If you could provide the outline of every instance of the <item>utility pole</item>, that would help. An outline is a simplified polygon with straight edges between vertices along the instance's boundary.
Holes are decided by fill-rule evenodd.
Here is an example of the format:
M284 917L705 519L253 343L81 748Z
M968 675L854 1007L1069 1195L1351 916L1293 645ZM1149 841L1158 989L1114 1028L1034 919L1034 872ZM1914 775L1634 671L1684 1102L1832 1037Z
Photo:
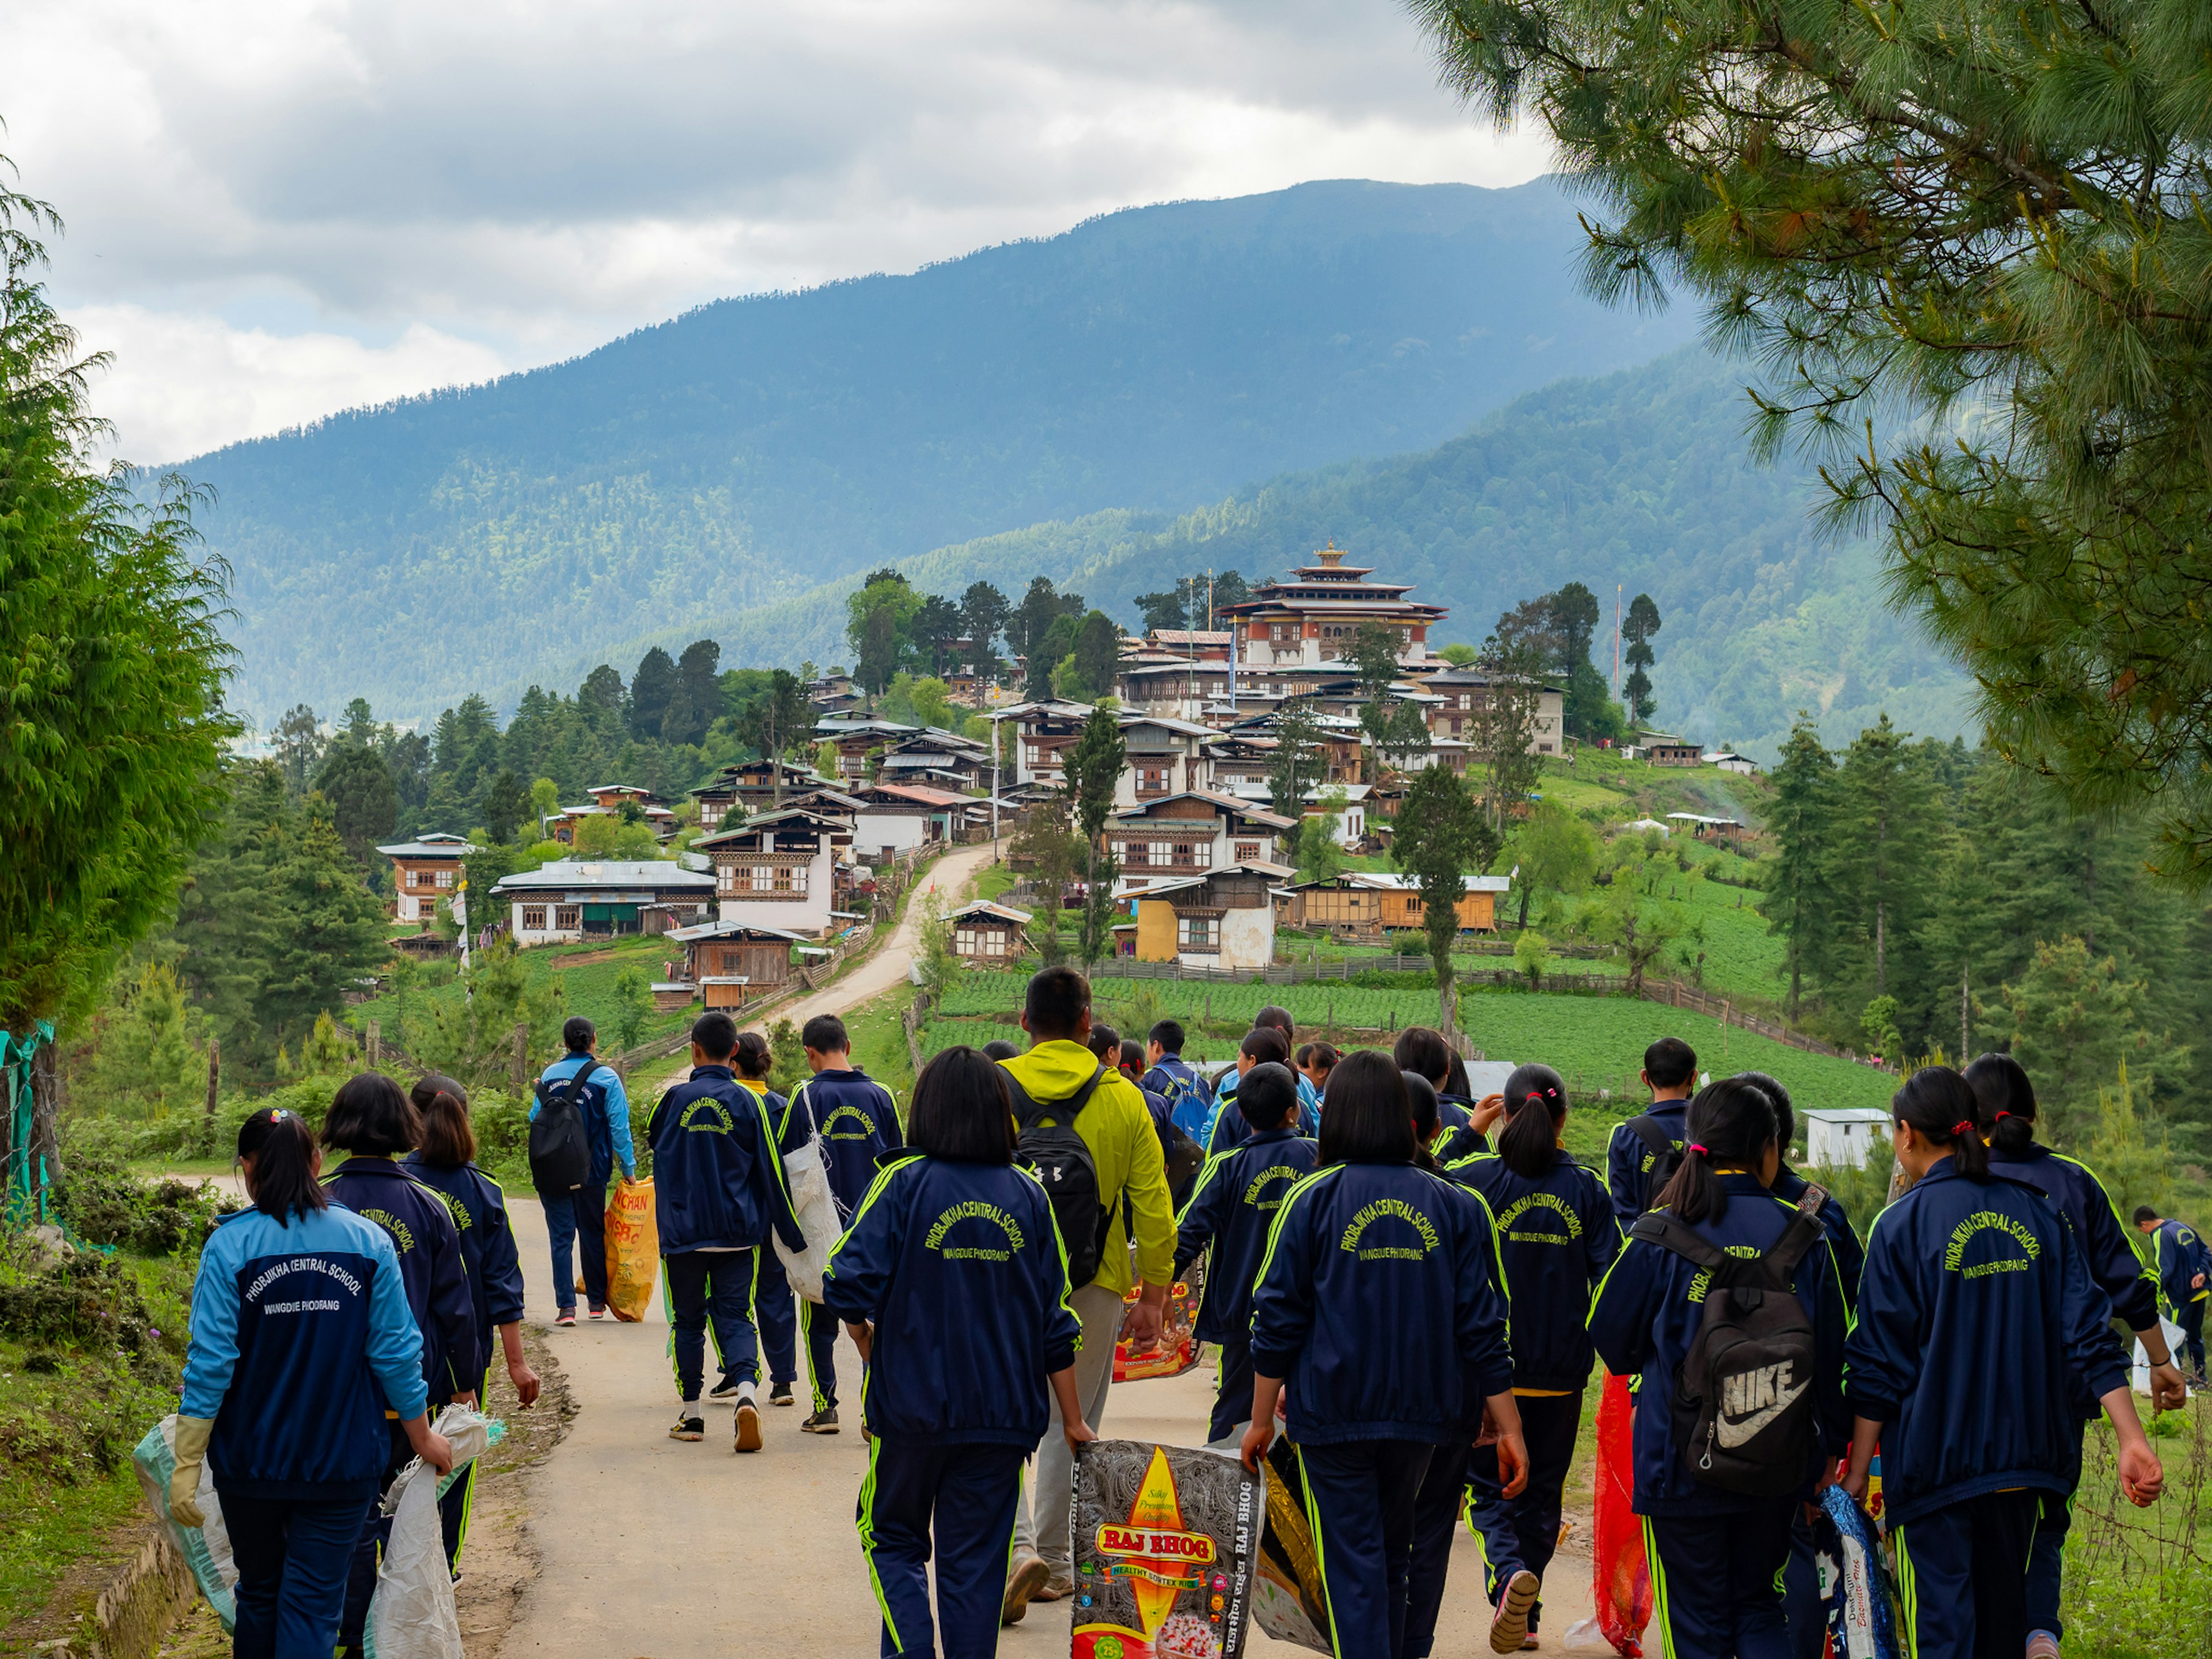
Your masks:
M208 1157L215 1156L219 1145L216 1125L220 1078L220 1058L219 1036L210 1036L209 1045L209 1066L204 1110L204 1146ZM376 1029L372 1022L372 1032Z
M1969 965L1962 960L1960 1009L1960 1047L1957 1063L1962 1071L1966 1066L1971 1054L1970 1028L1970 1014Z
M1613 657L1613 696L1617 701L1619 696L1620 684L1621 607L1622 585L1616 583L1616 614Z

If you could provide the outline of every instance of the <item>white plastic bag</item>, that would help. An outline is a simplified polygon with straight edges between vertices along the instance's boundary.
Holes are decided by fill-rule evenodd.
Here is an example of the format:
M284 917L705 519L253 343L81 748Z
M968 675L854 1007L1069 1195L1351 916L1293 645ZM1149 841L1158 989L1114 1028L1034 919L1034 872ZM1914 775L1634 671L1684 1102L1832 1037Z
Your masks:
M169 1489L175 1466L174 1443L176 1416L171 1413L150 1429L133 1452L134 1467L150 1508L164 1526L191 1571L198 1589L228 1633L235 1625L234 1587L238 1577L210 1465L204 1458L195 1500L205 1520L202 1528L185 1528L173 1518L169 1510Z
M786 1179L793 1210L806 1243L804 1251L793 1252L770 1230L776 1254L785 1267L787 1281L808 1301L818 1304L823 1301L823 1280L830 1254L842 1231L817 1136L784 1158Z
M437 1502L440 1493L489 1444L492 1420L465 1407L448 1406L434 1425L453 1444L453 1470L444 1478L419 1459L403 1470L384 1498L383 1510L392 1519L368 1616L367 1650L376 1659L464 1659L451 1573L446 1559Z
M2149 1363L2147 1352L2142 1344L2138 1340L2133 1346L2133 1361L2130 1376L2134 1392L2146 1395L2150 1393ZM2185 1340L2184 1333L2179 1326L2161 1316L2160 1322L2170 1354L2179 1363Z

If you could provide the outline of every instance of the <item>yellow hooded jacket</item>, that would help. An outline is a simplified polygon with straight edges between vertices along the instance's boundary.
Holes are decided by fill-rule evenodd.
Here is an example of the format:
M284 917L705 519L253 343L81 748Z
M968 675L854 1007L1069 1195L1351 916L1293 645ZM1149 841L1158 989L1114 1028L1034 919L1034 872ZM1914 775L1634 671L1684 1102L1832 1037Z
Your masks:
M1136 1273L1148 1285L1171 1284L1176 1231L1158 1136L1139 1090L1110 1066L1073 1124L1090 1150L1096 1166L1101 1194L1114 1216L1094 1283L1122 1295L1133 1287L1122 1200L1125 1194L1135 1224ZM1039 1041L1025 1054L1000 1062L1038 1102L1067 1097L1078 1091L1100 1064L1086 1048L1071 1040Z

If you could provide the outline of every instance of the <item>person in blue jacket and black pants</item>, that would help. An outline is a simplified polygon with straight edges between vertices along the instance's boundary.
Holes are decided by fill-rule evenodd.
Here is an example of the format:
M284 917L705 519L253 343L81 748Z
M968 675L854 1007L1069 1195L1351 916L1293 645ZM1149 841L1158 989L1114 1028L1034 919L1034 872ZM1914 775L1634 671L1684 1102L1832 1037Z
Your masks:
M1603 1183L1559 1144L1571 1104L1563 1080L1552 1067L1531 1063L1516 1067L1504 1090L1504 1120L1495 1154L1477 1154L1447 1166L1446 1173L1484 1199L1492 1218L1501 1279L1507 1296L1513 1388L1529 1459L1527 1486L1516 1498L1505 1498L1493 1449L1478 1446L1469 1460L1468 1525L1482 1539L1493 1619L1490 1644L1498 1652L1517 1651L1539 1627L1540 1583L1559 1542L1564 1484L1572 1463L1584 1390L1595 1357L1585 1324L1594 1291L1619 1253L1622 1240L1612 1202ZM1428 1609L1426 1631L1409 1632L1409 1653L1416 1659L1431 1650L1411 1637L1432 1632L1435 1610ZM1456 1514L1443 1516L1442 1543L1448 1549Z
M1463 1060L1453 1050L1443 1035L1434 1028L1414 1026L1401 1030L1394 1043L1394 1057L1401 1069L1426 1079L1437 1095L1438 1132L1431 1148L1440 1165L1491 1152L1488 1133L1501 1115L1502 1102L1494 1097L1486 1102L1472 1099L1464 1091L1467 1077ZM1459 1091L1450 1086L1455 1077L1462 1086Z
M1418 1167L1407 1083L1391 1056L1364 1049L1348 1056L1332 1073L1321 1119L1320 1168L1291 1188L1277 1214L1253 1294L1254 1393L1242 1459L1255 1473L1273 1437L1276 1406L1289 1385L1286 1433L1296 1449L1337 1653L1402 1656L1416 1498L1435 1447L1472 1436L1485 1407L1496 1425L1507 1495L1519 1494L1528 1462L1511 1387L1504 1303L1496 1286L1490 1222L1480 1200L1441 1176Z
M1296 1134L1291 1121L1299 1109L1297 1085L1289 1067L1272 1062L1255 1066L1243 1079L1234 1103L1251 1131L1250 1139L1206 1162L1179 1218L1174 1271L1180 1280L1200 1254L1210 1251L1194 1340L1218 1345L1218 1393L1208 1425L1208 1443L1218 1445L1230 1440L1247 1418L1253 1395L1249 1340L1252 1287L1274 1218L1291 1187L1316 1167L1318 1143Z
M1840 1385L1847 1316L1832 1255L1825 1239L1815 1238L1797 1261L1790 1285L1813 1333L1813 1373L1776 1410L1812 1391L1814 1431L1799 1486L1778 1498L1729 1490L1695 1476L1686 1454L1674 1413L1678 1380L1703 1323L1711 1273L1686 1255L1632 1233L1594 1297L1588 1328L1598 1352L1613 1372L1637 1377L1632 1508L1643 1519L1657 1620L1672 1659L1790 1659L1791 1650L1780 1583L1790 1550L1791 1524L1850 1443ZM1780 1164L1777 1119L1770 1100L1753 1083L1731 1077L1701 1090L1684 1113L1684 1154L1659 1203L1714 1249L1756 1257L1773 1250L1798 1212L1768 1190Z
M737 1081L730 1062L738 1036L728 1014L710 1010L691 1027L691 1075L664 1094L648 1124L647 1139L654 1158L655 1203L672 1364L682 1403L670 1437L694 1443L705 1437L700 1407L707 1328L711 1318L723 1370L736 1378L735 1450L757 1452L762 1443L755 1389L758 1374L754 1295L757 1260L773 1232L794 1251L805 1248L785 1182L782 1159L760 1094Z
M2138 1206L2132 1218L2138 1231L2150 1239L2156 1281L2166 1316L2181 1329L2191 1377L2200 1388L2204 1386L2206 1360L2203 1337L2207 1298L2212 1297L2212 1256L2196 1231L2179 1220L2160 1218L2154 1208Z
M874 1181L882 1158L904 1144L897 1104L890 1091L854 1064L847 1028L836 1014L811 1017L801 1031L802 1048L811 1074L794 1092L794 1105L805 1110L818 1136L826 1173L841 1226L848 1224ZM840 1322L823 1306L803 1300L800 1308L813 1409L801 1429L817 1434L839 1431L835 1346Z
M629 1108L621 1076L592 1053L597 1034L592 1022L580 1016L568 1018L563 1025L564 1056L544 1067L539 1085L556 1085L575 1096L589 1145L589 1170L583 1186L568 1193L539 1192L550 1239L557 1325L573 1326L575 1317L575 1283L580 1270L591 1319L606 1317L607 1276L605 1239L607 1187L617 1165L626 1183L636 1178ZM527 1115L534 1122L540 1108L534 1097Z
M2079 1402L2094 1399L2111 1417L2117 1434L2121 1490L2138 1506L2155 1500L2163 1476L2136 1416L2107 1297L2091 1282L2075 1231L2038 1189L1990 1174L1973 1091L1960 1073L1941 1066L1920 1069L1893 1097L1893 1147L1911 1186L1874 1221L1847 1358L1852 1443L1844 1488L1863 1502L1875 1453L1882 1455L1884 1519L1894 1551L1908 1651L1917 1659L1964 1659L2023 1654L2027 1638L2027 1591L2034 1537L2045 1507L2063 1503L2079 1476Z
M847 1326L867 1364L862 1391L870 1459L856 1509L859 1534L883 1617L881 1654L984 1659L995 1653L1024 1464L1049 1424L1048 1394L1055 1398L1071 1450L1096 1437L1082 1419L1073 1366L1082 1328L1071 1305L1067 1260L1042 1182L1015 1163L1012 1098L1001 1069L973 1048L956 1045L934 1057L916 1080L903 1151L888 1159L831 1255L824 1279L824 1306ZM933 1632L928 1579L933 1544L937 1598Z
M252 1208L220 1219L201 1254L193 1293L168 1512L181 1527L206 1523L197 1500L204 1461L211 1472L237 1571L234 1651L241 1659L330 1659L337 1643L351 1559L377 1499L390 1457L386 1413L392 1410L410 1450L443 1474L452 1468L452 1447L429 1426L420 1333L406 1301L398 1258L385 1230L330 1200L317 1179L319 1155L307 1126L290 1111L257 1110L240 1128L236 1149Z
M1607 1183L1623 1230L1656 1206L1669 1164L1655 1142L1664 1142L1677 1159L1685 1139L1684 1123L1689 1099L1696 1086L1698 1059L1691 1046L1677 1038L1661 1038L1646 1048L1641 1078L1653 1097L1646 1112L1614 1127L1607 1147Z
M2011 1054L1989 1053L1971 1062L1963 1074L1975 1094L1977 1129L1988 1146L1991 1175L2025 1182L2043 1193L2071 1228L2091 1283L2110 1300L2114 1316L2134 1333L2151 1362L2150 1389L2154 1408L2179 1408L2186 1403L2186 1386L2168 1348L2159 1317L2156 1280L2136 1254L2117 1209L2097 1176L2084 1164L2039 1145L2033 1138L2038 1109L2032 1082ZM2070 1498L2042 1506L2029 1571L2027 1612L2032 1656L2039 1644L2055 1656L2062 1633L2063 1545L2070 1524ZM2076 1402L2076 1480L2080 1443L2095 1408Z
M416 1180L442 1194L456 1228L474 1310L481 1369L477 1386L480 1401L488 1392L495 1341L503 1351L507 1370L522 1407L535 1404L541 1382L525 1356L520 1334L525 1293L515 1237L501 1186L475 1164L476 1144L463 1085L449 1077L432 1073L417 1080L409 1096L422 1126L418 1146L400 1164ZM477 1466L472 1462L465 1476L451 1486L439 1501L448 1565L457 1575L471 1508Z

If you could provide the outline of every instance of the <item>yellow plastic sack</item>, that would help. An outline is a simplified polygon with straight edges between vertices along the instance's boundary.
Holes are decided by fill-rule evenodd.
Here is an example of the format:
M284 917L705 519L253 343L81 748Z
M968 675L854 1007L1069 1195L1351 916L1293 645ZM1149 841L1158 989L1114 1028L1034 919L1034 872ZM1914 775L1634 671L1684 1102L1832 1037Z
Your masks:
M608 1306L618 1321L634 1323L643 1320L651 1304L659 1265L658 1234L653 1183L649 1181L616 1183L605 1218Z

